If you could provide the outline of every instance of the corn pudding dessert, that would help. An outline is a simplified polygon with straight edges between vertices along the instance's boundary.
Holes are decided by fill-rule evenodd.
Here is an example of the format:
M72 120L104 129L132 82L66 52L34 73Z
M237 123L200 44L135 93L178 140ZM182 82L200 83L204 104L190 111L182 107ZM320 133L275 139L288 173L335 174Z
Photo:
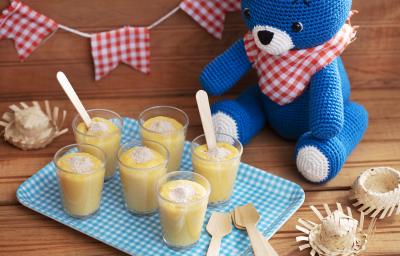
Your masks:
M109 119L101 117L93 117L90 127L86 127L85 123L81 122L76 124L76 128L74 127L75 136L77 144L87 144L94 145L102 149L106 154L107 158L105 180L109 179L114 175L117 163L117 155L120 144L121 136L122 120L115 119L118 121L114 122ZM118 125L119 120L121 122L120 126Z
M217 142L217 147L209 151L206 144L202 144L192 143L192 164L195 172L200 174L206 178L211 184L211 192L209 202L214 205L223 203L228 201L233 191L238 169L240 164L242 149L240 142L232 140L232 143L224 142Z
M182 124L175 119L170 117L164 116L156 116L144 121L143 126L141 130L141 135L144 140L149 140L156 141L163 145L168 149L170 156L168 167L168 171L175 171L179 170L185 139L186 130Z
M183 179L170 180L159 186L158 190L159 196L159 207L160 217L164 240L170 247L181 248L193 245L199 240L207 208L209 191L210 191L209 184L204 178L200 176L202 180L203 185L194 180L199 180L195 175L193 180Z
M105 172L105 166L104 159L102 160L86 152L79 152L75 153L67 153L61 156L56 157L55 161L57 169L57 174L60 187L63 205L65 210L71 215L77 217L83 217L88 216L96 212L99 208L100 204ZM96 150L94 147L92 151Z
M168 154L166 149L160 145L157 147L155 142L146 142L150 146L134 145L129 145L129 144L122 146L118 156L120 171L121 183L123 188L126 206L131 212L138 214L147 214L155 212L158 207L156 189L156 185L158 181L167 171ZM156 151L161 148L160 152Z

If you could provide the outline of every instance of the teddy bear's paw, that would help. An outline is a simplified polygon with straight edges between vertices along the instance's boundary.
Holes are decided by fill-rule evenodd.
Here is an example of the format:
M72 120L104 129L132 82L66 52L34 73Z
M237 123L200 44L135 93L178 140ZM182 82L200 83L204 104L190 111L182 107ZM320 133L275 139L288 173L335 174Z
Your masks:
M301 148L297 154L296 161L297 167L301 174L307 179L312 182L318 183L322 182L326 180L329 174L329 163L328 159L317 147L313 146L305 146Z
M226 114L221 111L216 112L212 117L215 131L218 133L221 133L230 135L235 138L238 139L239 135L238 134L238 129L236 121L230 116Z

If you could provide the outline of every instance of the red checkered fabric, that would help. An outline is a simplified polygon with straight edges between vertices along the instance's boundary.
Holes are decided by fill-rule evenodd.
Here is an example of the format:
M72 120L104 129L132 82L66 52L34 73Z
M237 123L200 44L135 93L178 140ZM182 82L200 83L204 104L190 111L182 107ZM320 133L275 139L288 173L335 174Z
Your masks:
M98 80L105 76L119 65L120 62L124 63L146 74L150 72L150 37L149 30L144 27L124 27L119 29L106 32L97 33L92 35L91 40L92 53L95 69L95 79Z
M25 60L43 41L45 39L55 32L58 28L58 24L51 19L33 10L28 6L18 1L12 1L10 6L1 13L0 18L0 39L10 39L14 40L17 52L21 61Z
M340 55L353 40L355 36L355 29L349 24L345 24L341 30L328 42L319 46L313 48L298 50L292 50L278 56L272 55L259 49L256 44L252 33L248 32L244 37L245 47L249 60L253 63L253 67L256 69L259 76L259 85L263 93L269 97L273 101L280 105L285 105L290 103L302 94L308 85L313 75L333 61L336 57Z
M230 12L239 11L241 8L241 0L185 0L180 4L180 8L184 11L211 34L220 40L222 38L222 34L224 27L226 12Z

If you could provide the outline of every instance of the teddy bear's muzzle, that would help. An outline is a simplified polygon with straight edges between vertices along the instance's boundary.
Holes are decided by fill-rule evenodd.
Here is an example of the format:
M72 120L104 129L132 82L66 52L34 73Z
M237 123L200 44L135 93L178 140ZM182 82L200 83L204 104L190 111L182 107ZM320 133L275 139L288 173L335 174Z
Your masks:
M270 31L266 30L260 30L262 31L258 31L257 35L260 41L263 45L269 45L271 42L274 36L274 33Z
M294 46L293 42L289 34L286 32L277 28L266 25L258 25L254 27L252 32L254 40L256 44L259 49L268 53L272 55L279 55L291 50Z

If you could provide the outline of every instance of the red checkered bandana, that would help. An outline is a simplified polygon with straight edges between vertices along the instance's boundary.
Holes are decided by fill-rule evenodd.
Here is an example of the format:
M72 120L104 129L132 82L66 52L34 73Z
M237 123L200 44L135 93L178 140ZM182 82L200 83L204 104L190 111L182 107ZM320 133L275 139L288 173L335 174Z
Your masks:
M245 47L249 60L253 63L253 67L256 69L259 76L259 85L263 93L269 97L273 101L280 105L285 105L290 103L302 94L308 85L313 75L329 64L346 49L346 48L354 39L356 33L354 28L349 24L345 24L339 32L328 42L313 48L298 50L292 50L278 56L268 54L267 52L261 50L257 47L251 32L249 32L244 36Z
M120 62L124 63L146 74L150 72L150 37L149 30L144 27L124 27L119 29L95 34L92 35L91 40L92 53L95 69L95 79L99 80L118 66Z
M0 14L0 39L10 39L14 40L16 50L21 61L25 60L44 40L57 30L58 25L55 21L33 10L28 6L18 1L12 1L10 6Z
M226 12L230 12L239 11L241 8L241 0L184 0L180 5L181 9L184 11L211 34L217 38L221 40L224 26Z

